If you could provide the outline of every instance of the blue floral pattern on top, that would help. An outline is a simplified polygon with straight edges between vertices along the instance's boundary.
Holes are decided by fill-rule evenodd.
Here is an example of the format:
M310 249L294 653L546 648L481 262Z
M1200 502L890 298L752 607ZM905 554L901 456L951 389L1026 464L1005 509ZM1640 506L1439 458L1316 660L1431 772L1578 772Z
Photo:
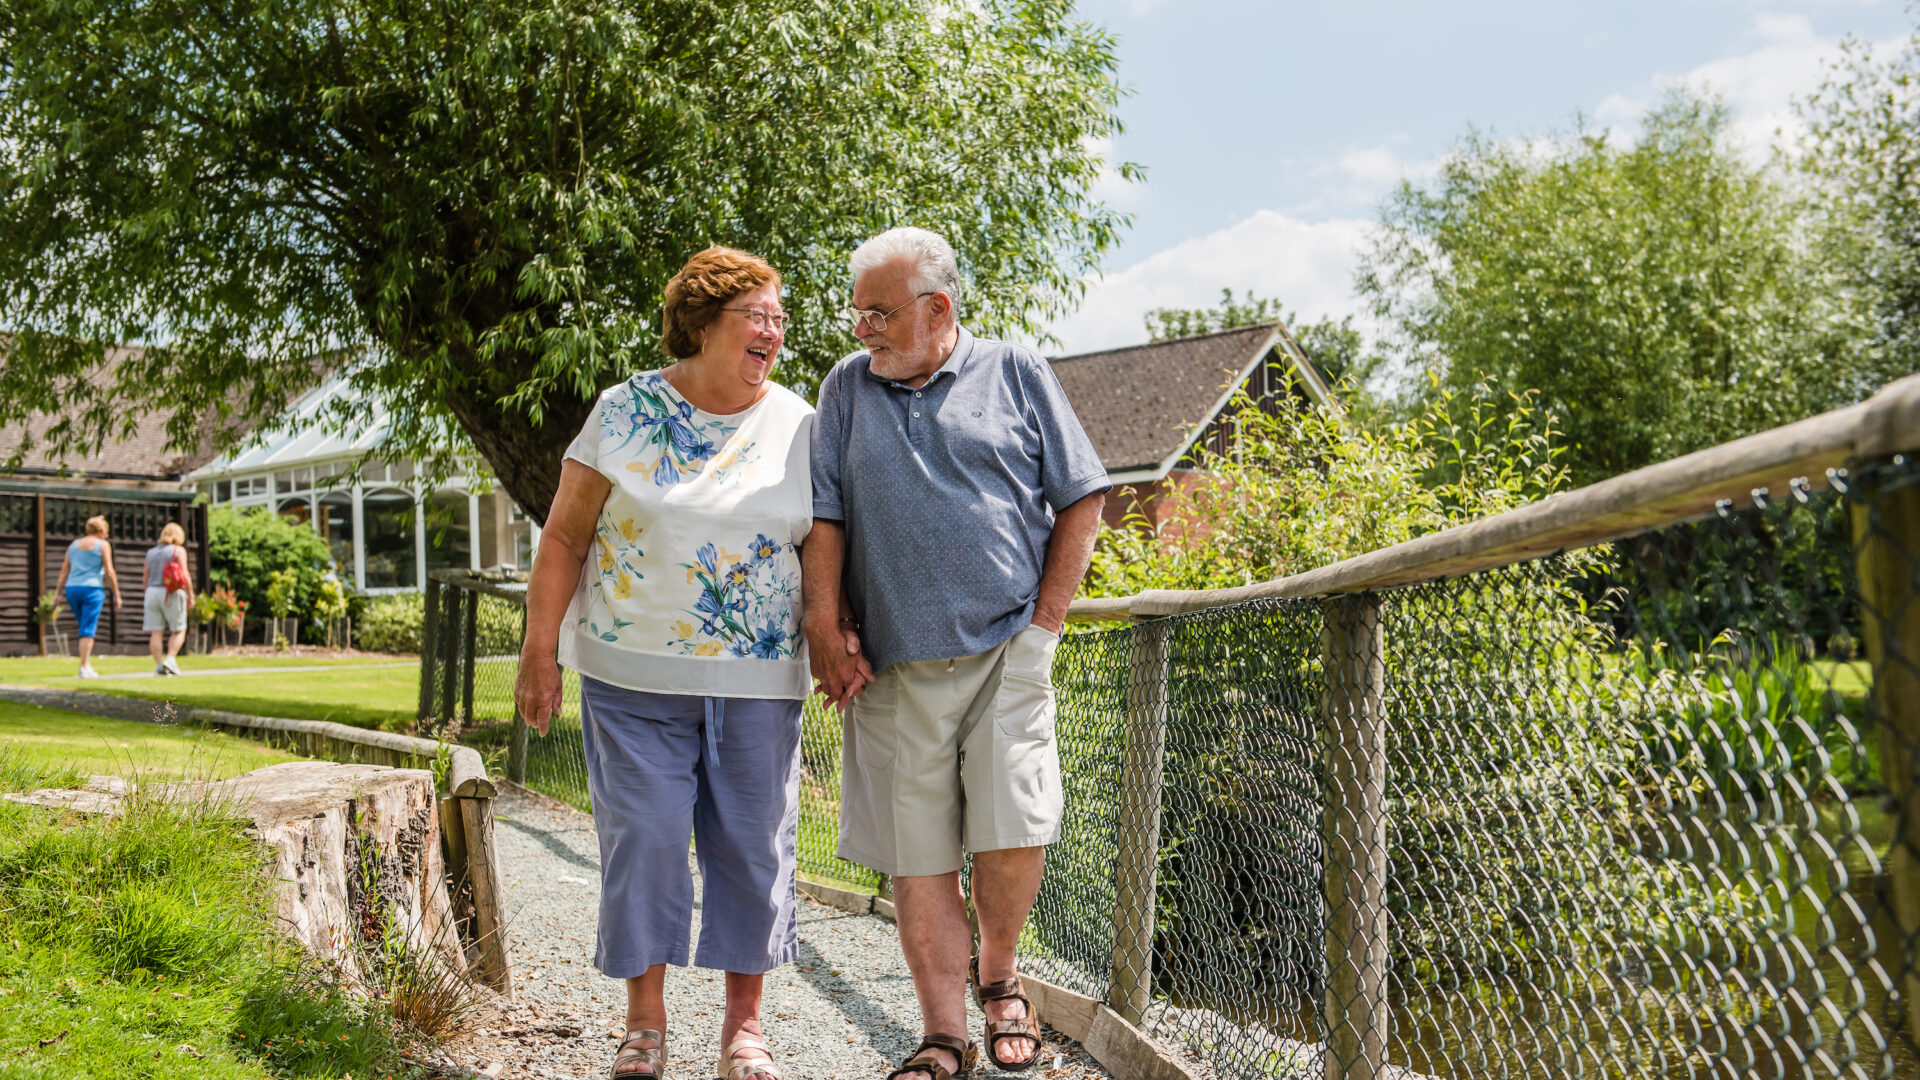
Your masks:
M687 572L687 584L698 586L693 607L686 612L698 621L680 620L674 624L675 635L668 643L687 655L769 659L789 658L796 654L798 577L794 560L779 557L794 550L793 543L779 543L761 533L744 558L708 542L695 551L695 562L680 564Z
M666 645L690 656L777 659L794 657L798 640L798 568L794 545L759 533L745 555L737 555L709 540L694 551L694 562L682 563L688 585L697 587L687 619L672 620ZM644 475L655 487L671 487L703 477L715 485L753 478L760 457L754 440L733 438L739 428L701 414L677 394L659 372L647 372L629 379L627 400L602 408L603 463L609 466L625 457L624 470ZM603 641L620 642L634 622L617 616L614 601L629 601L645 576L641 571L643 526L630 516L617 519L605 512L597 526L598 552L595 587L601 598L580 621L583 629ZM603 612L611 624L600 625Z
M604 410L603 423L607 437L626 437L603 453L609 457L623 452L637 441L636 459L625 466L629 471L644 473L658 486L672 486L700 472L702 466L716 454L716 443L724 445L735 429L718 420L699 421L691 404L672 393L659 373L649 372L629 380L630 397L626 410Z

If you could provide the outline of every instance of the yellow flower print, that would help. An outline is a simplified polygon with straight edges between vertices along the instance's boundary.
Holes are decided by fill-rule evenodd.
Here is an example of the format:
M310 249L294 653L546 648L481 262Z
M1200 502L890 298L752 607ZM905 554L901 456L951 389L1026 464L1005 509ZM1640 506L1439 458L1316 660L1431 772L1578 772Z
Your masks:
M695 646L693 654L699 656L715 656L719 655L721 648L720 642L715 641L708 641Z
M632 580L625 572L620 572L616 583L614 594L616 599L629 599L632 594Z
M628 518L619 523L619 530L624 539L629 543L636 542L639 532L644 530L636 529L633 518Z
M603 546L601 549L600 556L599 568L602 575L608 574L612 572L615 564L613 556L610 550Z
M724 547L720 547L719 565L728 565L741 562L741 556L727 551Z
M674 627L676 634L679 639L690 639L693 635L693 627L689 622L683 620L675 622Z
M736 562L728 570L726 574L726 581L729 586L740 586L746 584L749 579L749 572L744 564Z

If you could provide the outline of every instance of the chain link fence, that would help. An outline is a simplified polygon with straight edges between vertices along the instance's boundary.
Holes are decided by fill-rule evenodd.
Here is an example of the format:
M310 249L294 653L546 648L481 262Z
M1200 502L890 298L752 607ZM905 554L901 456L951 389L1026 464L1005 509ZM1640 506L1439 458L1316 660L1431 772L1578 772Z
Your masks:
M1611 531L1605 541L1384 588L1253 600L1070 633L1054 667L1067 819L1021 947L1024 971L1107 1005L1159 1041L1229 1078L1920 1078L1920 464L1898 456L1764 492L1731 491L1712 513ZM421 716L512 743L510 776L586 808L573 685L567 715L546 739L515 740L510 695L522 614L515 589L439 575L430 598ZM840 719L809 702L803 738L802 873L844 887L875 888L877 876L836 859Z
M506 775L514 782L583 810L592 810L581 739L579 675L562 668L564 707L543 738L519 723L512 696L525 620L525 583L457 571L430 571L425 602L419 723L424 732L486 750L506 749ZM806 701L803 713L801 811L798 863L801 874L827 885L871 892L884 886L880 874L836 858L842 726L837 712L818 697Z

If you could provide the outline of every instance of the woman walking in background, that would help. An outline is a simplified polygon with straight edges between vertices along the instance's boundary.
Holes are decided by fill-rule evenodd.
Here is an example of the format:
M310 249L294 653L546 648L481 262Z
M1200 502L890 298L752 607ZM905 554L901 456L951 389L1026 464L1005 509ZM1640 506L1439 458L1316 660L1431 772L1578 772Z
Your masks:
M180 675L176 658L185 640L187 612L194 600L194 589L184 546L185 532L178 523L168 522L161 531L158 544L146 551L143 569L143 631L150 632L150 652L155 662L155 676Z
M86 520L86 534L71 543L64 555L56 590L63 592L78 624L76 633L80 663L79 678L98 678L90 662L99 617L104 604L107 588L111 588L114 608L117 612L122 606L120 588L113 564L111 546L107 540L108 522L102 515Z
M581 672L582 734L604 873L594 966L627 985L624 1033L610 1075L663 1080L667 1063L665 965L687 965L694 897L687 848L694 835L704 889L696 964L726 970L720 1059L708 1075L724 1080L781 1079L761 1034L763 973L792 960L798 949L795 886L801 708L811 681L802 637L799 547L811 527L810 405L769 378L786 329L778 274L759 257L717 246L694 255L665 289L664 347L679 362L608 388L568 451L531 575L516 698L521 715L542 734L563 703L559 663Z

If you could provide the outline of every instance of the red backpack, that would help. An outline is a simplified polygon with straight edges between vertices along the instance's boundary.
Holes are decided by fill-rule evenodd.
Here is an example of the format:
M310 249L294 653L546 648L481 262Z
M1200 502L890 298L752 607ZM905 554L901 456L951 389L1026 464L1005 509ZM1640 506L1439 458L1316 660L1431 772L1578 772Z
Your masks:
M190 586L190 580L186 566L184 549L176 546L175 551L176 555L165 564L161 575L162 583L168 593L185 590Z

